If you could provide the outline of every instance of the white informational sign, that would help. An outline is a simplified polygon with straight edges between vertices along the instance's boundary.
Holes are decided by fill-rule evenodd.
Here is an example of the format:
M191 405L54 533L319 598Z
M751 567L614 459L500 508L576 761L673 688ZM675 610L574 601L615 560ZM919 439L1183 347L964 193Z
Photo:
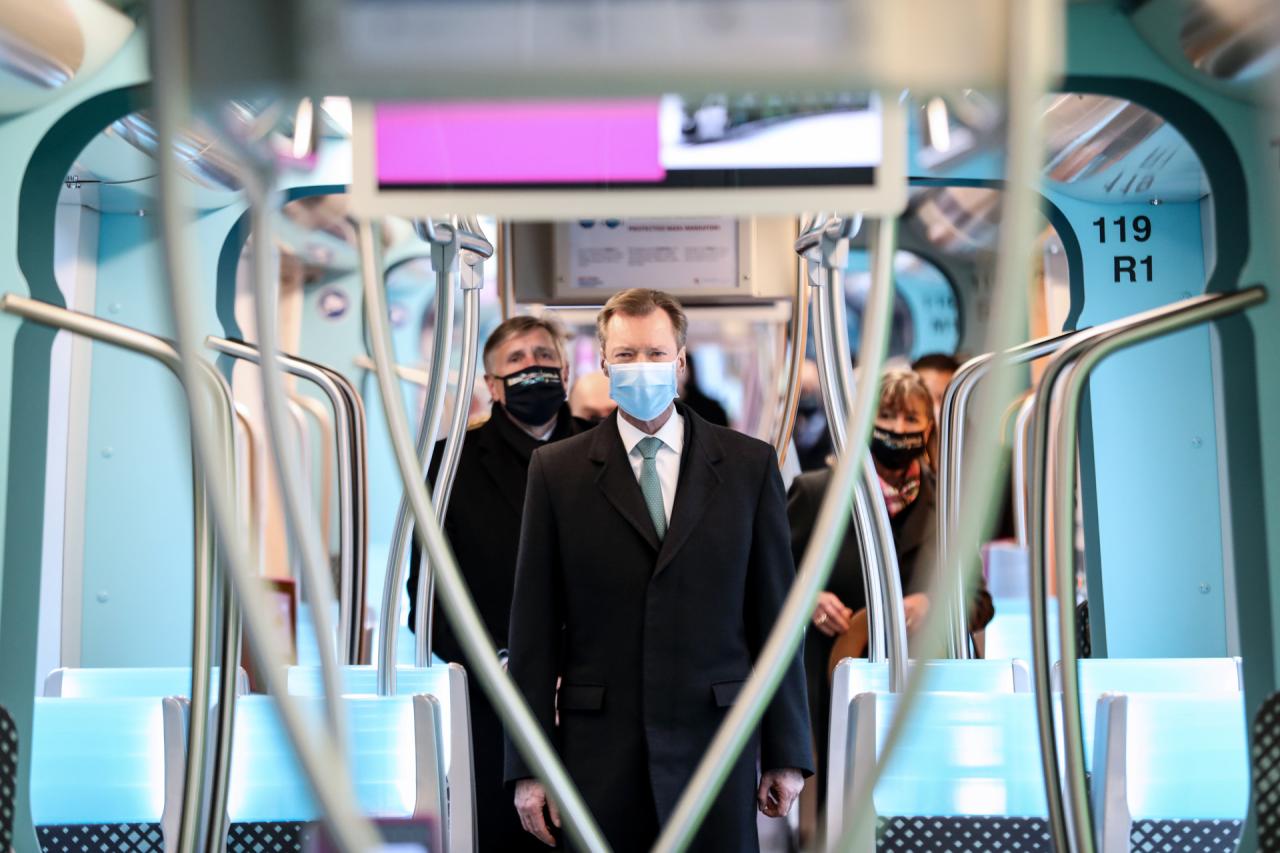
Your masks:
M569 291L596 290L612 292L635 287L654 288L680 293L725 293L739 288L739 225L733 218L709 218L705 219L676 219L585 220L567 225L566 256L562 262Z

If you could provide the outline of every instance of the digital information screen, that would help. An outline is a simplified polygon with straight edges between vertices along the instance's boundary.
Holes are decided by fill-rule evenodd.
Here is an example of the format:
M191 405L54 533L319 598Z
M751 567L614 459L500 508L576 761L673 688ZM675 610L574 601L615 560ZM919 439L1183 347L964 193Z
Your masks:
M673 94L649 99L506 102L444 102L365 105L358 110L354 140L356 178L352 201L360 213L414 215L481 211L507 217L544 219L583 216L726 215L828 209L892 214L905 206L905 130L900 108L869 95L839 94L796 98L714 95L692 101Z

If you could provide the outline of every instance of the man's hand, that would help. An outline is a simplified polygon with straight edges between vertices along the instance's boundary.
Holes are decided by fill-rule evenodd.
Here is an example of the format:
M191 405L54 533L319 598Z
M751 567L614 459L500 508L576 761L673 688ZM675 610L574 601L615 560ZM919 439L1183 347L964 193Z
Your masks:
M516 782L514 802L520 817L523 828L548 846L554 847L557 843L548 827L544 810L549 813L551 823L557 828L561 827L561 822L557 807L547 796L542 784L535 779L522 779Z
M819 596L812 618L813 623L818 630L828 636L833 637L844 633L848 630L853 611L844 605L837 596L830 592L824 590Z
M925 593L913 593L904 598L904 606L907 631L914 631L923 625L929 611L930 605L928 597Z
M789 768L765 771L762 775L757 795L758 808L766 817L786 817L804 786L803 774L798 770Z

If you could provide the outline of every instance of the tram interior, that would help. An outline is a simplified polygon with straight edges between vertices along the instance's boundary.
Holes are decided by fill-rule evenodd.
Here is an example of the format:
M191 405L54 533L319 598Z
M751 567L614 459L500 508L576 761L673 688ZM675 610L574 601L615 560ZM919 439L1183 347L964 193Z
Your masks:
M1176 851L1280 850L1280 608L1274 592L1280 545L1280 425L1276 134L1280 16L1269 4L1186 1L1029 3L1052 24L999 3L974 4L973 17L1008 35L1007 79L989 80L989 56L951 69L866 58L867 81L837 96L821 71L771 90L715 52L679 81L754 92L667 104L689 162L780 140L826 155L829 136L790 136L808 121L896 102L905 118L902 185L900 210L818 207L800 186L782 211L748 200L711 211L714 193L685 188L640 213L592 214L630 191L575 185L538 216L519 181L499 187L521 204L430 209L377 208L361 192L361 109L376 99L467 103L481 79L456 57L459 84L393 82L354 26L326 66L321 26L291 33L289 62L224 56L213 3L174 2L198 23L164 43L162 4L61 0L0 8L0 132L13 201L0 220L9 268L0 313L4 510L0 579L0 850L313 850L315 825L337 849L495 850L478 815L471 719L477 696L495 697L509 732L532 722L497 658L443 660L407 621L409 540L415 534L436 579L434 613L465 634L448 574L458 571L423 481L425 447L458 447L495 416L480 347L511 316L550 317L563 328L567 390L603 368L596 316L609 296L632 286L670 291L684 304L698 391L716 403L727 427L773 445L786 487L806 468L831 469L835 535L806 552L776 634L814 631L814 605L846 525L863 543L870 648L829 668L816 777L786 819L757 818L761 850ZM866 448L883 369L907 370L926 355L959 365L936 410L938 526L928 618L907 644L894 541L835 493L885 507ZM582 96L586 83L564 84L546 47L525 79L507 63L483 78L508 100ZM563 847L607 849L563 767L537 765L565 817ZM714 788L698 776L654 849L687 849ZM590 94L618 99L665 92L663 72L607 69ZM995 615L969 637L959 590L988 590ZM194 108L172 135L175 82L182 79ZM963 56L931 23L920 26L920 57L936 42ZM1030 59L1017 43L1042 36L1058 47ZM732 712L769 699L753 692L758 666ZM518 748L555 758L534 732ZM804 457L819 436L831 456ZM383 29L389 57L406 47ZM407 459L399 428L419 445ZM718 739L703 764L725 758Z

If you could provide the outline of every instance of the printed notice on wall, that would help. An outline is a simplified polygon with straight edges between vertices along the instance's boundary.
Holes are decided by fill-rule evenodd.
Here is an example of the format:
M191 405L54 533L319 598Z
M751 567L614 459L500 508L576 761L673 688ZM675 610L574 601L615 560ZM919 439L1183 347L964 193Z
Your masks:
M613 291L636 287L654 288L678 292L721 291L737 289L739 280L738 225L733 218L713 219L645 219L578 221L569 226L567 269L571 288Z

